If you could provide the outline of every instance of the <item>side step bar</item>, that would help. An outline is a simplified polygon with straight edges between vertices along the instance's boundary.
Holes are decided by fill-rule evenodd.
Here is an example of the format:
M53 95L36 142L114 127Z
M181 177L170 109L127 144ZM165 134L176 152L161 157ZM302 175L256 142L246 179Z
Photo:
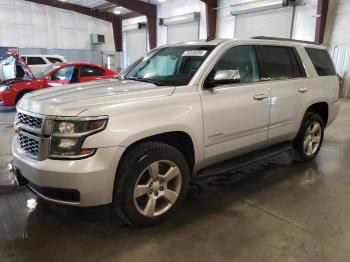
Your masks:
M226 173L232 172L235 170L249 165L269 158L276 155L289 151L293 148L290 142L287 142L270 147L251 153L245 154L245 155L233 158L206 168L199 171L196 176L201 177L206 177L213 176L222 175Z

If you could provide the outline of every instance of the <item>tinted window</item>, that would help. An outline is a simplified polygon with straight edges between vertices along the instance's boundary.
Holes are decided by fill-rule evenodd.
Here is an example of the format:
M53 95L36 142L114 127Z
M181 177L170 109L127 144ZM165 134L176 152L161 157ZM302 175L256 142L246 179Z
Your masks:
M305 48L317 72L319 76L323 76L336 75L336 72L332 61L327 51L328 50L321 49L309 48Z
M39 57L27 57L27 64L30 65L39 65L46 64L46 63L43 58Z
M103 69L96 67L84 65L80 67L80 76L83 77L99 76L103 76L105 73Z
M273 46L259 46L257 47L259 59L261 64L263 77L268 79L277 80L295 78L305 76L305 70L304 73L300 72L300 68L298 67L298 63L292 48L287 47Z
M254 47L250 46L237 46L239 47L234 47L227 51L220 59L215 66L211 74L212 78L218 70L238 70L240 74L240 83L247 83L259 81L259 73L256 58Z
M72 78L74 72L75 66L68 66L59 70L51 76L51 79L54 80L61 80L70 81Z
M60 63L63 61L61 59L54 57L47 57L48 60L52 63Z

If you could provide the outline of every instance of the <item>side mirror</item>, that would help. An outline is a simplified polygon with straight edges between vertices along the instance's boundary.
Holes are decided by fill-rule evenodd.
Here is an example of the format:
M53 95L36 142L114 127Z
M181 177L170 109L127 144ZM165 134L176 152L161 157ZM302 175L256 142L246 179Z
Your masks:
M239 83L240 81L240 74L239 70L217 70L215 74L213 79L208 81L209 86L207 87L211 88L214 87L218 85L223 85L228 84Z

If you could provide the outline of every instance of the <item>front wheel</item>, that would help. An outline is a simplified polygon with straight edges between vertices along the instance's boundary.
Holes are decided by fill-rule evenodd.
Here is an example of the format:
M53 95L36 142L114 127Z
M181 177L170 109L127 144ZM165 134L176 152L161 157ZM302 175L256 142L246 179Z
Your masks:
M298 134L295 140L294 146L302 162L303 161L309 161L314 159L317 155L322 145L324 136L324 123L322 119L319 115L312 113L307 112L304 118Z
M136 146L126 153L121 162L117 174L114 193L113 207L121 217L130 224L137 226L149 226L160 222L173 216L177 210L183 203L188 189L189 179L189 168L186 160L182 154L175 148L163 143L155 142L147 142Z

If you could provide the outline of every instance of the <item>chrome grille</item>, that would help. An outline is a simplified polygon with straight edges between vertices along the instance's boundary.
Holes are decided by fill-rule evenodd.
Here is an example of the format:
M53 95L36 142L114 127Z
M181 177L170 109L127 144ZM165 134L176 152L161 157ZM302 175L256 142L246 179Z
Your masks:
M41 118L35 117L22 113L19 112L17 118L19 122L20 123L28 126L32 128L40 129L42 126L42 124L43 120Z
M39 156L39 141L30 137L23 133L22 132L19 136L18 141L21 149L23 150L28 154L36 158Z

